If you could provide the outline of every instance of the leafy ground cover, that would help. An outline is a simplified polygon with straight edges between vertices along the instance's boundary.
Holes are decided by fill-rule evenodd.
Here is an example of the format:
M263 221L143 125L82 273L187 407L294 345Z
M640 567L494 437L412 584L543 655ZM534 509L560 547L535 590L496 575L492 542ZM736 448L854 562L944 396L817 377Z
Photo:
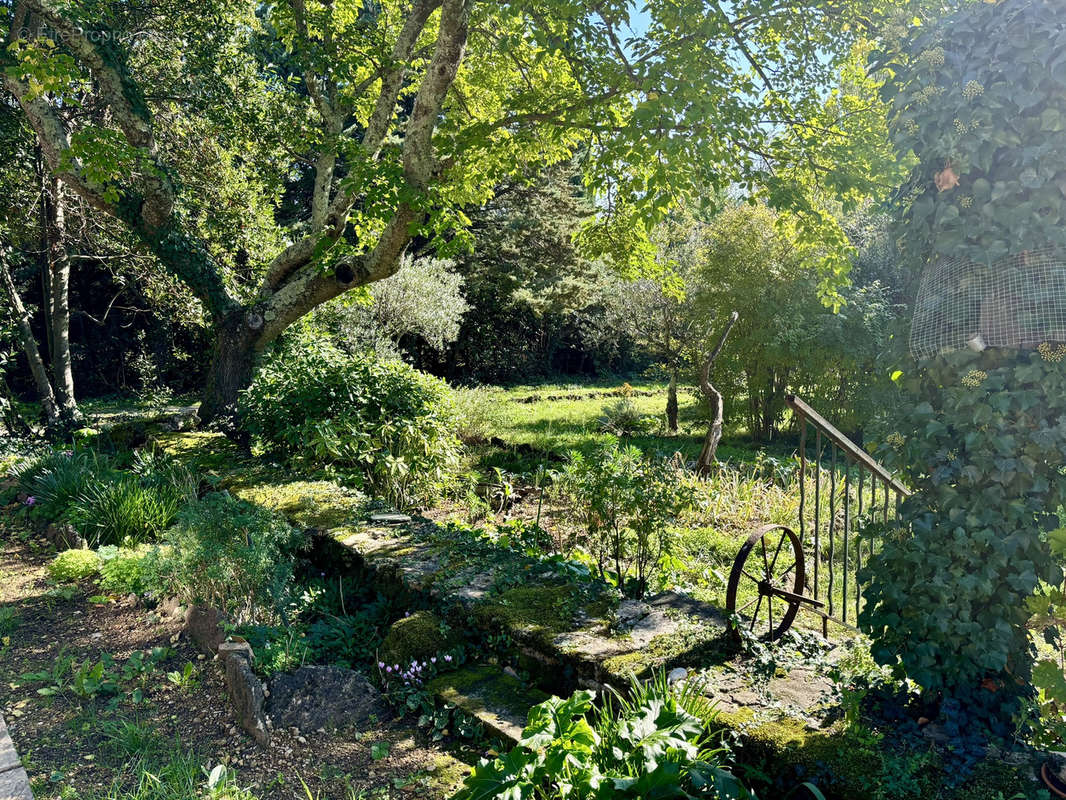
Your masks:
M5 526L0 554L0 707L31 778L36 797L69 800L123 800L190 797L255 798L329 797L343 800L446 796L463 774L463 768L445 749L411 726L410 720L384 721L344 737L277 730L272 747L263 751L235 727L227 705L220 672L181 635L182 620L129 599L99 596L89 583L55 585L45 569L53 556L31 542L21 543L11 528ZM207 787L214 773L215 787Z

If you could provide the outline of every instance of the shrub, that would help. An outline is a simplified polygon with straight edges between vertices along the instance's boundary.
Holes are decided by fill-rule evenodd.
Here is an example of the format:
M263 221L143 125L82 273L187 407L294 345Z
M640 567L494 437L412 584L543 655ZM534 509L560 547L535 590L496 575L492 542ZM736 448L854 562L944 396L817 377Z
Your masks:
M649 433L653 431L657 422L655 418L643 414L640 410L632 396L627 394L618 399L615 403L605 406L603 410L603 415L600 419L600 427L604 431L620 437L631 437Z
M566 700L553 698L531 709L528 724L517 747L505 756L480 762L453 800L498 797L520 797L541 800L670 797L744 798L750 796L735 777L719 764L720 751L708 747L710 741L707 703L694 688L673 689L661 675L646 686L634 681L630 700L610 695L597 721L592 721L595 692L581 690Z
M136 549L105 546L98 549L100 560L100 574L99 587L105 591L117 594L132 594L142 595L147 593L153 588L148 568L149 548L141 547Z
M457 432L460 439L464 444L480 444L488 441L501 426L504 405L502 395L498 390L482 387L463 388L454 389L454 394L457 418Z
M96 553L87 549L71 549L58 554L48 566L49 575L56 583L67 583L83 580L96 575L100 568L100 559Z
M69 510L69 518L91 545L135 545L154 540L174 521L181 504L178 494L171 490L146 487L135 477L127 475L114 480L90 484L74 501Z
M268 451L307 465L331 467L357 476L370 489L398 507L407 507L432 501L453 478L459 455L456 414L451 391L443 381L421 373L400 361L380 361L371 355L347 356L328 346L317 342L297 351L281 351L263 366L239 405L244 426L257 444Z
M683 480L679 470L663 460L646 460L637 448L610 444L602 447L590 459L576 452L570 454L568 465L554 477L558 490L573 502L585 526L583 545L595 561L602 578L606 579L611 569L619 586L638 599L644 594L661 558L669 553L667 527L693 499L694 491L691 484Z
M289 526L283 517L224 493L212 493L181 512L174 527L165 535L166 546L154 549L151 566L153 579L167 593L175 595L186 604L197 603L215 606L237 623L250 622L268 623L283 617L292 583L295 551L303 544L303 535Z

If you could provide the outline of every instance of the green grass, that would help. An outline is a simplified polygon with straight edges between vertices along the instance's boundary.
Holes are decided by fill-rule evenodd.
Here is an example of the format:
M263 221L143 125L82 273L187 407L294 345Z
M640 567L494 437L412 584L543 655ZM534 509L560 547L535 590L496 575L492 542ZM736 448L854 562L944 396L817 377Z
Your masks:
M543 384L513 387L499 392L503 406L499 411L495 435L513 448L527 446L539 452L561 455L573 450L589 453L598 445L617 438L602 429L601 422L606 407L618 401L617 392L625 381L616 379L608 382ZM633 401L639 411L654 421L653 433L626 438L627 443L634 445L647 455L670 455L679 451L688 462L698 457L708 425L706 403L693 389L682 387L679 391L679 432L673 435L666 432L666 414L667 386L665 382L632 380L628 383L634 389ZM719 460L739 463L756 461L760 452L786 458L794 448L783 445L755 447L743 439L743 430L729 429L718 453ZM478 464L484 468L499 467L518 472L534 470L538 457L485 446L478 453Z

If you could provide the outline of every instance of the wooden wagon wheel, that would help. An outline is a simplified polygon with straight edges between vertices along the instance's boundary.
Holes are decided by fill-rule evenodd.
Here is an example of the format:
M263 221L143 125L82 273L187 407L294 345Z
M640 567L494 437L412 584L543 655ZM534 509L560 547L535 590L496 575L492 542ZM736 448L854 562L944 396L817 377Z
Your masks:
M752 533L740 550L733 564L728 583L726 604L729 611L737 615L750 631L774 641L781 637L792 624L802 603L822 605L802 596L805 586L805 568L802 544L795 532L782 525L767 525ZM738 608L738 594L743 586L745 596L753 589L758 595Z

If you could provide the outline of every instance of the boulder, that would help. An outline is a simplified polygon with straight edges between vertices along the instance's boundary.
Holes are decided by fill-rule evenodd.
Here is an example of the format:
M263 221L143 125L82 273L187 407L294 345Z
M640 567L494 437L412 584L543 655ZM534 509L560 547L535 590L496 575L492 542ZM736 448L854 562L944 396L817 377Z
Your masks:
M217 652L219 644L226 640L226 636L223 626L227 618L219 611L210 607L193 605L188 608L185 617L185 629L188 635L201 651L207 655L213 655Z
M394 622L389 629L379 650L379 658L388 665L399 665L403 670L414 661L427 661L457 644L457 638L445 632L447 628L439 617L428 611L421 611Z
M70 549L84 549L88 547L87 542L72 525L64 523L62 524L49 524L46 528L44 534L46 539L59 551Z
M379 720L390 717L390 711L381 694L366 677L355 671L333 666L304 666L292 673L282 673L274 676L269 685L269 695L266 711L274 727L295 727L303 731L330 730L360 726L372 718Z

